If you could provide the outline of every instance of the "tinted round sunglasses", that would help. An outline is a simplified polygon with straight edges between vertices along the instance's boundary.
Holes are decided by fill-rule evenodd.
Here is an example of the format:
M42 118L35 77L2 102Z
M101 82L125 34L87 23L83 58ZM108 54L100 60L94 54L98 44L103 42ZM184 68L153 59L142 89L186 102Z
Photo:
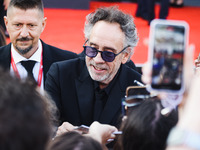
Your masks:
M112 52L108 51L100 51L97 49L93 47L89 46L85 46L85 44L89 41L87 40L84 44L83 46L85 55L89 57L93 58L97 56L98 52L102 53L101 54L102 59L107 62L111 62L114 61L115 57L121 53L127 48L131 46L127 46L120 51L120 52L116 54Z

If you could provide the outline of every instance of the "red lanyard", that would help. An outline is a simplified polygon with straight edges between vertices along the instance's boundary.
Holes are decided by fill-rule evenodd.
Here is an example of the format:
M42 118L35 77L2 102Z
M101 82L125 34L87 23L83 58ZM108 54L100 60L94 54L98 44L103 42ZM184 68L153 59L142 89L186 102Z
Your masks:
M43 54L43 50L41 54L41 59L39 69L38 80L37 81L39 88L41 85L42 78L43 68L43 56L42 58ZM20 76L15 63L12 55L12 50L11 53L11 64L16 76L19 78L20 78Z

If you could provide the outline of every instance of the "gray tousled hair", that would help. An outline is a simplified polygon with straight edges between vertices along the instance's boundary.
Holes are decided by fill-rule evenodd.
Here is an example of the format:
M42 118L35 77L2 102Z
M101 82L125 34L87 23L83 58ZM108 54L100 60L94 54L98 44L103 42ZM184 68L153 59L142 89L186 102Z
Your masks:
M122 31L123 31L125 35L124 48L125 46L129 46L132 48L131 52L131 56L133 52L133 48L136 47L139 39L137 33L137 31L136 26L135 26L133 17L129 14L122 12L124 11L119 10L117 6L113 6L109 7L103 7L99 8L94 12L88 15L87 14L84 31L85 37L87 39L89 39L91 32L92 29L96 22L97 23L99 21L105 21L111 23L117 23L119 24Z

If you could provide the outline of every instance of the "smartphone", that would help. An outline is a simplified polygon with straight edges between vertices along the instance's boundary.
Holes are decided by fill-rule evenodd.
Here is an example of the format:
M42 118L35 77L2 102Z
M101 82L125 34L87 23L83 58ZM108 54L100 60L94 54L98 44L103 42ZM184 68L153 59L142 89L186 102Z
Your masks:
M157 19L152 21L150 25L149 46L149 58L151 63L152 71L152 76L151 89L156 90L161 90L173 92L180 92L184 90L183 69L184 52L185 52L188 42L189 33L189 28L188 24L184 21L180 21L166 20Z
M74 130L78 130L79 131L83 134L87 134L89 131L89 126L84 125L81 125L76 127L75 126ZM116 131L111 134L118 135L122 134L122 131Z
M78 130L79 131L83 134L87 134L89 131L89 127L85 125L81 125L79 126L74 128L74 130Z
M133 109L134 109L142 103L147 99L151 97L150 93L147 91L145 86L128 86L126 89L126 94L125 98L122 99L122 115L124 116L128 116Z
M149 95L151 94L147 91L145 86L128 86L126 89L126 97L134 96L139 95Z

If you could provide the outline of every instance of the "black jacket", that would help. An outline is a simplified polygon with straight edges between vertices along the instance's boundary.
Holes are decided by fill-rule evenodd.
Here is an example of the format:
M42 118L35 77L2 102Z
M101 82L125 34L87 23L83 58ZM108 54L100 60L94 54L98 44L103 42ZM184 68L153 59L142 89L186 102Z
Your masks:
M46 73L47 73L52 63L59 61L60 61L66 60L78 57L78 55L72 52L67 51L59 49L59 48L54 47L47 44L45 44L42 40L43 54L43 64L44 78L44 82L46 78ZM0 48L0 66L4 68L2 69L8 70L10 69L11 59L11 43L5 46L1 47Z
M74 125L79 125L83 124L86 125L90 125L93 121L94 93L94 86L93 81L90 76L84 59L85 58L81 57L76 59L54 63L47 74L46 85L45 83L45 88L57 105L60 112L62 122L67 121ZM134 79L141 81L141 75L134 70L130 68L126 65L121 65L119 74L117 79L113 86L113 87L105 105L104 109L98 121L102 123L118 126L118 119L121 113L121 100L125 95L125 93L127 86L134 85Z

